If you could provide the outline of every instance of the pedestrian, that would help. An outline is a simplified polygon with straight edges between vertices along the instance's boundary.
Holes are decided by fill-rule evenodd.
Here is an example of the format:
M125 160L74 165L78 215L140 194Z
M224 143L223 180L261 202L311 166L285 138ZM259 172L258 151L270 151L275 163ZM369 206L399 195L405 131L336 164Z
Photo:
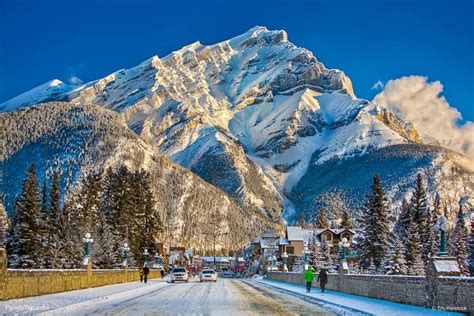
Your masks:
M323 267L318 275L318 277L317 279L320 283L321 292L324 293L326 284L327 284L328 280L328 276L326 271Z
M311 290L312 282L314 278L314 275L311 267L309 265L307 270L306 270L304 278L305 278L306 284L306 292L308 292L308 294Z
M144 266L142 272L143 270L143 276L144 282L146 285L148 277L149 273L149 269L148 266Z
M164 278L165 272L163 268L161 268L160 273L162 280Z
M144 269L140 270L140 282L143 282L144 274L143 270Z

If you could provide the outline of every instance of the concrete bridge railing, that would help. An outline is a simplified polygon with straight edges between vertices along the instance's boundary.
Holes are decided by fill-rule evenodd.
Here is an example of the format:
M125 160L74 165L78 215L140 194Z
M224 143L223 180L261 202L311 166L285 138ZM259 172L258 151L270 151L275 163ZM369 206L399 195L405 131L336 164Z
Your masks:
M140 270L124 269L111 270L79 269L58 270L56 269L35 270L19 269L7 269L7 264L5 251L0 248L0 299L5 300L56 293L120 283L136 281L140 279ZM160 272L151 270L148 278L161 278Z
M369 275L333 274L329 274L326 288L331 290L368 297L386 300L399 303L421 306L431 308L462 312L474 315L474 278L470 277L439 277L435 283L422 276ZM305 281L302 273L286 272L268 272L267 279L304 285ZM315 278L314 286L318 287L318 283Z

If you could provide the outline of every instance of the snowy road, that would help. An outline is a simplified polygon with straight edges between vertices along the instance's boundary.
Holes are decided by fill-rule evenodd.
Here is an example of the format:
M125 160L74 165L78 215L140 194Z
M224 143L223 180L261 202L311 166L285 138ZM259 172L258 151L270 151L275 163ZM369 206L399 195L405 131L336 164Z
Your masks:
M159 280L151 280L147 285L138 283L104 287L102 290L98 288L9 301L0 304L0 310L2 314L34 313L46 315L167 315L300 315L327 315L331 313L317 305L306 302L293 296L276 291L253 282L247 282L236 279L219 279L217 283L201 283L195 279L187 283L178 283L172 284ZM21 310L22 306L34 306L35 303L38 309ZM67 300L66 304L57 302ZM123 287L123 291L117 288Z

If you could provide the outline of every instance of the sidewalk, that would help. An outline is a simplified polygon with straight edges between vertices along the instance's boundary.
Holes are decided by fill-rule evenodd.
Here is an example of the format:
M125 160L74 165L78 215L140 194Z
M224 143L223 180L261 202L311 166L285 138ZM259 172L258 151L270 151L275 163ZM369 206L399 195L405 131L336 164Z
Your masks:
M348 294L334 291L326 290L325 293L321 293L319 288L313 288L311 293L306 293L306 286L295 284L276 281L266 279L254 280L260 284L283 290L288 293L320 303L323 305L333 305L336 307L343 308L354 311L354 313L362 313L372 315L394 315L398 316L435 315L443 316L456 315L463 315L465 314L437 310L387 301L378 299Z
M0 315L27 315L38 314L58 309L65 309L99 302L109 300L112 298L125 298L128 296L136 296L156 289L167 285L164 279L150 279L147 285L138 281L108 285L100 287L64 292L24 298L9 300L0 302Z

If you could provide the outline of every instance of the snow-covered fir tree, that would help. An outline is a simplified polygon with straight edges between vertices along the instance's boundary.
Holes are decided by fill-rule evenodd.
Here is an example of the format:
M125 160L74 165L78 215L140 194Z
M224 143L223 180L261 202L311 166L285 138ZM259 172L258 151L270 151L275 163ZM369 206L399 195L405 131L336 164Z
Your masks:
M348 211L346 210L344 210L342 214L341 222L341 226L340 227L344 229L352 229L353 227L352 220L350 215Z
M46 263L47 267L54 268L60 268L60 263L58 262L60 249L60 238L59 234L60 228L60 223L59 218L61 210L60 207L60 201L61 197L60 192L60 174L54 171L49 192L49 217L47 223L48 230L47 233L47 254Z
M455 228L453 232L452 241L452 249L457 260L462 275L470 275L468 257L468 251L467 247L468 243L468 232L465 223L464 205L460 200L458 213L457 215Z
M407 267L405 259L405 249L402 243L401 242L397 242L397 244L391 258L388 263L387 268L387 274L392 275L406 275L407 273Z
M378 269L374 263L374 261L371 257L370 262L368 266L365 270L366 273L369 274L376 274Z
M408 230L411 221L410 202L405 199L403 199L402 204L400 207L399 213L396 224L394 229L396 233L400 240L405 241L407 240Z
M428 204L425 186L420 172L417 176L415 188L413 191L412 196L410 202L410 207L411 221L416 223L417 229L419 234L421 250L422 257L423 261L427 261L430 249L429 247L425 247L430 236L429 235L433 228L428 227L430 219L428 216Z
M427 225L426 240L423 246L423 251L425 255L425 262L430 258L428 257L435 255L439 247L439 235L434 228L438 221L439 215L437 211L439 206L435 201L434 206L428 207L427 212L426 221Z
M120 254L121 254L116 244L117 243L112 232L112 229L106 219L104 214L100 212L98 221L95 228L95 235L93 249L93 263L95 267L100 268L114 268L117 264L121 262Z
M313 228L312 234L309 241L309 249L311 253L310 256L310 260L311 264L315 269L319 269L325 267L327 258L325 254L323 252L321 244L318 239L316 231L316 228Z
M6 246L6 242L8 227L8 216L5 209L4 205L0 201L0 248L5 248Z
M419 232L419 227L416 221L412 220L409 228L407 238L406 261L407 267L407 271L409 275L423 275L425 272L425 266L422 255L422 247L421 240Z
M320 209L317 214L316 225L317 228L320 229L325 229L329 228L329 222L326 216L324 211L321 209Z
M299 224L302 228L306 228L306 224L305 213L303 210L300 213L300 217L298 225Z
M470 261L469 259L470 272L471 276L474 276L474 210L472 209L471 208L470 224L471 228L470 237Z
M357 247L359 252L360 264L362 269L367 269L372 260L378 270L389 254L390 244L389 212L386 195L379 176L375 174L371 188L371 193L367 196L367 200L363 209L361 219L361 232L357 238Z
M41 268L43 263L42 256L43 250L41 230L42 221L40 195L38 185L38 181L35 166L32 164L28 170L27 175L23 183L22 190L16 201L14 212L13 222L11 228L11 238L8 249L9 256L8 260L11 266L15 268Z

